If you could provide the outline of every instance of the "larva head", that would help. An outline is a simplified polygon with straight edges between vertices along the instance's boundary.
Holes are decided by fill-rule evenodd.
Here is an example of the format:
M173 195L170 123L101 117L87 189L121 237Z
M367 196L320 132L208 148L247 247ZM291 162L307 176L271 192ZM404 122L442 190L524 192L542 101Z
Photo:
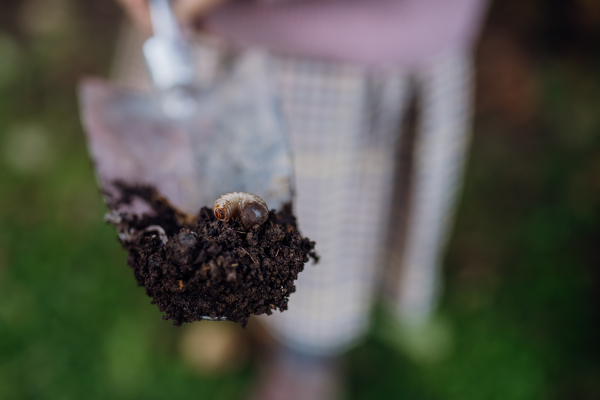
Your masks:
M249 229L256 225L261 225L267 220L268 216L268 209L264 203L265 202L251 201L244 205L241 211L241 219L242 223L246 229Z
M221 205L216 205L213 207L213 211L216 218L221 221L226 222L226 213L224 207Z

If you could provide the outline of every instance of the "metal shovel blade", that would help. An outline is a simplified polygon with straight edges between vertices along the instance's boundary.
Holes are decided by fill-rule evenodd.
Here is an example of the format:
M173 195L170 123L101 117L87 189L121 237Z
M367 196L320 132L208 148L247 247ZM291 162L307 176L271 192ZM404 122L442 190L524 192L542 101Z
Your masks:
M260 54L249 53L237 62L225 78L196 94L198 109L187 119L173 119L166 115L160 96L128 90L96 78L85 79L80 86L80 104L83 123L91 155L95 164L99 186L108 193L117 195L114 181L122 181L129 184L152 185L174 205L185 212L196 214L202 206L211 206L213 201L222 194L233 191L246 191L262 197L271 209L277 209L292 200L292 159L282 119L272 94L263 58ZM141 215L145 210L141 204L134 204L132 208L113 210Z

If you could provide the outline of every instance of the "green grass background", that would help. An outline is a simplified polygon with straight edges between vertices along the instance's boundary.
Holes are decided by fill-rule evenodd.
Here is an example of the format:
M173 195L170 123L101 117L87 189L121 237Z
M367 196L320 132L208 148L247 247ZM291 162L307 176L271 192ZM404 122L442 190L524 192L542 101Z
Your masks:
M575 37L557 47L529 54L546 37L526 38L527 33L555 32L548 5L533 1L541 16L523 6L515 21L507 8L494 7L480 46L479 64L482 68L474 142L462 200L445 267L446 289L440 314L453 332L452 352L446 359L431 363L415 363L378 334L387 328L382 316L376 317L372 334L347 356L348 397L352 399L515 400L600 398L599 326L600 198L600 65L596 48L583 46ZM90 73L106 75L121 13L111 1L30 0L0 3L0 399L236 399L248 388L255 373L250 365L219 376L202 377L186 366L176 351L180 331L164 320L134 281L113 229L102 222L103 209L79 122L75 87L78 78ZM521 67L508 66L485 77L486 45L493 46L498 35L507 39L526 60ZM507 76L519 90L521 80L535 89L504 103L493 102L497 94L485 84Z

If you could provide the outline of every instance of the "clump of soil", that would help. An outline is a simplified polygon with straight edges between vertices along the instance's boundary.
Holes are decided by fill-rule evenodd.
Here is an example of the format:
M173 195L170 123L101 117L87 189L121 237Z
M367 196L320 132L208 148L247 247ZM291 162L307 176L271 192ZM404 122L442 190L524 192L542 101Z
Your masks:
M215 218L211 209L203 207L196 219L174 208L150 186L130 186L118 181L115 185L120 193L120 198L108 200L109 209L116 209L119 205L130 204L136 197L148 203L154 212L150 215L145 213L142 218L115 213L107 214L107 220L116 225L124 248L129 252L128 264L132 267L138 284L145 287L146 293L165 315L162 319L172 319L175 326L202 319L224 319L240 323L244 327L251 315L270 314L276 309L283 311L287 309L289 295L295 291L294 282L310 257L319 260L314 251L314 243L298 234L296 220L289 205L277 213L270 211L266 222L249 230L245 229L238 217L224 224Z

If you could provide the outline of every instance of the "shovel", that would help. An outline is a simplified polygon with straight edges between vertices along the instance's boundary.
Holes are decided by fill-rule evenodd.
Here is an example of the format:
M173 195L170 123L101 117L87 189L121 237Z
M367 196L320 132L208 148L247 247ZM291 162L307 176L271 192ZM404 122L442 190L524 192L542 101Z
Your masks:
M210 206L220 195L234 191L250 192L261 197L272 210L292 202L293 191L291 151L286 136L282 117L274 97L270 81L268 59L262 52L244 51L224 65L218 78L208 85L196 84L190 49L174 17L168 0L149 0L154 34L144 45L143 52L156 89L150 94L132 91L97 78L84 79L79 88L81 114L90 152L95 165L98 182L112 215L140 215L150 212L149 205L140 202L127 205L116 205L108 199L120 197L118 181L133 185L152 185L174 206L186 213L196 215L202 206Z

